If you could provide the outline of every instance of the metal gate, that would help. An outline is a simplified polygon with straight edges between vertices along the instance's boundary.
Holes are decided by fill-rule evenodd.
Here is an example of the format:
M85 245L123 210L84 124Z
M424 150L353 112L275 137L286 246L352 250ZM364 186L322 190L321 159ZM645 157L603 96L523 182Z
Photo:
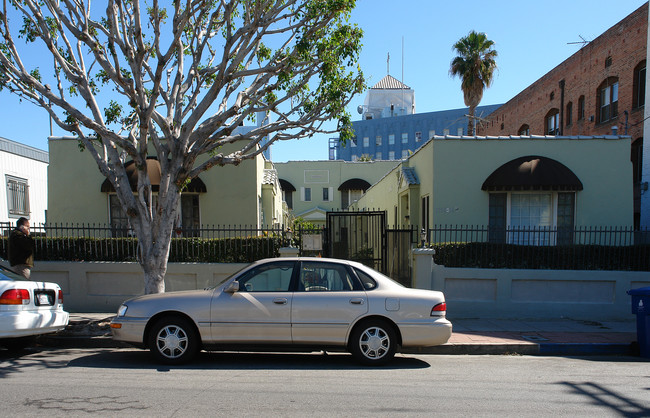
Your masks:
M408 287L412 287L412 262L411 251L413 247L417 242L418 234L418 230L416 226L411 228L393 229L386 229L387 241L387 270L385 274L398 282Z
M360 212L341 211L337 212L327 212L327 220L325 249L328 257L358 261L387 275L387 265L386 261L387 251L386 220L386 213L382 211L366 211Z

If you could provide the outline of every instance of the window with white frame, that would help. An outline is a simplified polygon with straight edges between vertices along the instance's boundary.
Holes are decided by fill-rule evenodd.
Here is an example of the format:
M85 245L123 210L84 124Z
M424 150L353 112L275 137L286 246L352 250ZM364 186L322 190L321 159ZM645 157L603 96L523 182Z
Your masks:
M311 188L307 187L301 187L301 200L304 201L308 202L311 201Z
M351 138L350 145L351 143L351 147L357 147L357 139L356 137L352 139Z
M598 122L601 123L606 122L618 116L618 79L612 77L604 81L599 88L598 100L599 116Z
M395 158L395 151L389 151L388 155L388 159L390 160L394 160Z
M368 146L369 148L369 137L364 137L363 140L363 147L367 148Z
M404 159L408 158L409 154L409 150L407 149L403 150L402 151L402 159Z
M393 134L389 134L388 137L388 144L390 145L394 145L395 143L395 135Z
M376 158L374 159L378 160L381 160L382 158L382 152L376 152Z
M415 138L416 142L418 142L422 140L422 132L418 131L416 132L415 133Z
M460 127L458 128L457 129L457 136L462 136L463 134L463 129L464 128Z
M450 133L449 129L443 129L443 135L449 135Z
M431 139L435 136L436 132L435 130L429 130L429 139Z
M504 242L521 245L547 245L566 244L572 242L572 234L574 226L575 208L575 192L561 192L543 191L541 192L521 192L491 193L489 201L489 241L494 242Z
M362 190L341 190L341 208L345 209L351 204L359 200L365 191Z
M377 134L376 139L375 145L377 146L381 146L382 144L382 136Z
M549 111L546 116L545 121L545 135L559 135L559 110L554 108Z
M408 133L402 133L401 138L402 145L403 144L409 143L408 142Z
M11 217L29 217L30 212L29 197L29 190L28 181L29 180L11 176L6 176L6 184L8 207L8 215Z

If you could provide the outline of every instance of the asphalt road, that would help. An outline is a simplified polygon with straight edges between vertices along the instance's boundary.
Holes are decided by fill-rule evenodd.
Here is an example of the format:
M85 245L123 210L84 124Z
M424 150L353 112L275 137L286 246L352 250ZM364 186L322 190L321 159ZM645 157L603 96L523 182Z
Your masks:
M272 354L202 353L194 364L177 367L162 367L151 362L147 352L134 349L51 349L40 347L15 355L0 350L0 402L6 414L13 416L86 416L90 415L133 416L193 416L430 416L650 416L650 363L634 357L591 357L577 358L526 356L508 356L398 355L390 366L381 368L361 368L348 354Z

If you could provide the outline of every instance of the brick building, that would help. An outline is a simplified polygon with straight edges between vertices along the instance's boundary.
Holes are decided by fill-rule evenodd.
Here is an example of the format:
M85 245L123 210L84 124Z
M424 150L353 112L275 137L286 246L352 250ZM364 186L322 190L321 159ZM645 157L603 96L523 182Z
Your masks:
M645 94L648 17L648 3L646 3L553 69L487 117L487 121L476 128L479 135L605 135L609 134L628 135L632 138L631 158L634 170L635 202L635 225L639 226L641 167Z

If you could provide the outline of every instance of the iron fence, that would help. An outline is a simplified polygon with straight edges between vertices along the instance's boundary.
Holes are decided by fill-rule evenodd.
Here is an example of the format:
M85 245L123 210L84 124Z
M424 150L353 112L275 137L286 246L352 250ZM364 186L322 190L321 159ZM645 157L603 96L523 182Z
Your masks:
M285 227L280 225L264 228L245 226L206 226L190 229L175 229L172 234L169 262L250 262L263 258L279 256L279 248L290 244ZM131 229L118 229L109 225L87 224L43 224L31 226L31 235L35 238L35 260L132 261L138 261L138 241ZM14 226L3 222L0 226L0 257L7 259L8 237ZM300 244L300 233L292 241Z
M534 228L512 228L496 230L487 226L463 226L437 225L426 231L426 243L436 249L435 262L451 267L547 269L595 270L650 271L650 231L621 227Z

